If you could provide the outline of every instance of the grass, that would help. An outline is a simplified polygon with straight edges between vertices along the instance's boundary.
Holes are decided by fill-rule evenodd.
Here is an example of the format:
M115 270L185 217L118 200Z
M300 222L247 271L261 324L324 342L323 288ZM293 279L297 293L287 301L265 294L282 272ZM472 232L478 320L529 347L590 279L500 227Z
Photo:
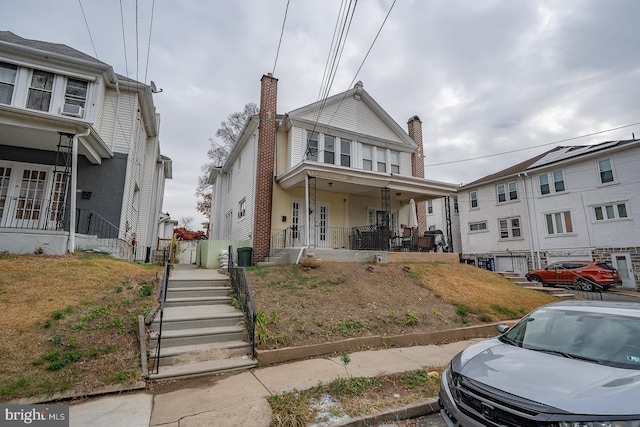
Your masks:
M63 256L22 255L16 256L3 253L0 257L0 354L0 401L43 394L48 395L69 390L88 392L105 385L117 383L131 384L140 378L140 359L137 332L137 316L149 312L154 304L153 291L162 268L155 266L141 265L118 260L102 255L81 253Z
M314 387L304 390L294 390L272 395L267 398L272 411L272 419L271 426L284 427L304 426L325 421L329 418L345 416L355 417L378 412L384 409L405 405L423 399L437 396L443 366L432 366L403 373L370 378L360 377L338 378L326 384L321 383Z

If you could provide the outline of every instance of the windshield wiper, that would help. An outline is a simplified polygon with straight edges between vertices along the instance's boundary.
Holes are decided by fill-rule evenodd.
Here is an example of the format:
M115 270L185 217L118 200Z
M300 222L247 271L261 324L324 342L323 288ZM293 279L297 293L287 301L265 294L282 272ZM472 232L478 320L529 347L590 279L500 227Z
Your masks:
M599 364L603 364L601 360L596 359L583 356L564 352L555 350L545 349L533 347L528 347L526 348L535 351L544 352L550 354L559 355L566 358L573 359L581 360L585 361Z
M522 347L521 343L519 343L509 338L504 335L501 336L497 338L502 342L518 347Z

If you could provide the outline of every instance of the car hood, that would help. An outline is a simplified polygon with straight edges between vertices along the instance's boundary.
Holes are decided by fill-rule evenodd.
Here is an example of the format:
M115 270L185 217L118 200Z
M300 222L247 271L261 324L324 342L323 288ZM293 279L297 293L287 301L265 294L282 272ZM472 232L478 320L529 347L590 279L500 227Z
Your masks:
M501 342L496 338L472 346L460 353L454 361L454 369L457 373L481 383L520 397L576 414L613 415L631 415L640 413L638 403L640 399L640 370L633 370L612 367L521 348Z

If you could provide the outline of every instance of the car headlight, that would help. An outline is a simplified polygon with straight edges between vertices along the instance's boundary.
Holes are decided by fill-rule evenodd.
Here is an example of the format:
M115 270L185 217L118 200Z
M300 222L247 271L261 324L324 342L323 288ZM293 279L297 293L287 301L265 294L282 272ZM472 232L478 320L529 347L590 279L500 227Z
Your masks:
M566 422L560 422L554 425L561 427L640 427L640 420L628 420L624 421L596 421L590 422L582 421L578 422L574 421Z

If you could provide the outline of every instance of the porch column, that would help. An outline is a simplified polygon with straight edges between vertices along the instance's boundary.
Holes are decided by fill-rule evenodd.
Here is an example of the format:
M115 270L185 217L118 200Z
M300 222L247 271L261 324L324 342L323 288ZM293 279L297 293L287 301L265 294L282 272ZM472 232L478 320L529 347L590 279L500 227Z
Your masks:
M78 168L77 164L78 154L78 138L88 136L90 132L90 129L86 129L83 133L74 135L72 139L72 156L71 179L71 184L69 189L70 193L69 233L68 252L75 253L76 227L77 190L77 172Z

